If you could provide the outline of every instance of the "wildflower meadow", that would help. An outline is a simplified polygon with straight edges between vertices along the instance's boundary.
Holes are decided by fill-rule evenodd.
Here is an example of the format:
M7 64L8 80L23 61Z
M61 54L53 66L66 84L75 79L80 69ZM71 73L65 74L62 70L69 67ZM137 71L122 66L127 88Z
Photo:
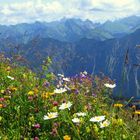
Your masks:
M139 140L140 138L140 122L139 124L140 111L136 110L132 107L129 107L124 103L120 101L115 101L112 97L112 91L118 85L108 77L99 77L95 75L90 75L85 71L72 77L66 77L62 74L55 75L52 73L48 73L43 76L36 74L30 70L25 67L15 65L6 60L1 62L0 63L0 140Z

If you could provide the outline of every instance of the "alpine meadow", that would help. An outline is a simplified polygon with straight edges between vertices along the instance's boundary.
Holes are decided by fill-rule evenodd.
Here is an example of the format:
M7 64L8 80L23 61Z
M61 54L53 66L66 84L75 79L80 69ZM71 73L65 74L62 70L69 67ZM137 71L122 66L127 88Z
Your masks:
M0 0L0 140L140 140L140 0L123 0L119 1L113 0L70 0L68 1L62 0Z

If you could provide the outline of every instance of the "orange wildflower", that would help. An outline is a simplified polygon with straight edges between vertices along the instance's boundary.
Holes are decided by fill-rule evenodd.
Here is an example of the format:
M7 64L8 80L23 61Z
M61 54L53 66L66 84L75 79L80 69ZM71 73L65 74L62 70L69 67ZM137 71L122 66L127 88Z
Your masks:
M3 108L3 104L0 104L0 108Z

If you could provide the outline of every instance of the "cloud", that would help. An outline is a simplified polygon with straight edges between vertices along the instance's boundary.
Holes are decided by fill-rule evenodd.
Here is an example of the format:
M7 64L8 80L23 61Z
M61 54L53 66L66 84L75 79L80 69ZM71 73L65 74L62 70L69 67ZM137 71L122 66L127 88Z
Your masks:
M124 17L134 15L139 15L140 11L140 1L138 0L123 0L119 1L111 0L91 0L89 4L89 11L90 11L94 14L94 18L92 19L97 20L101 20L103 21L108 19L113 20L115 19Z
M122 0L118 1L114 0L72 0L68 1L64 0L31 0L29 1L25 0L23 1L13 0L13 2L9 2L9 0L7 0L0 5L0 16L1 16L0 20L0 24L14 24L26 22L33 22L38 20L39 21L45 21L50 22L48 21L58 20L64 17L74 17L84 19L89 19L95 21L104 21L109 19L111 20L131 15L138 15L140 12L140 1L138 0Z
M97 8L93 8L89 10L97 12L102 12L106 10L98 8Z

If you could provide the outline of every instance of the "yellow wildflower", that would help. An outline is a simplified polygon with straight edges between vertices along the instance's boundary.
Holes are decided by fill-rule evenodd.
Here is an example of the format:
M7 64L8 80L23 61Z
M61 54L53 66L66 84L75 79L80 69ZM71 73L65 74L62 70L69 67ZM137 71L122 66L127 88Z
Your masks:
M49 92L48 94L51 96L55 94L54 92Z
M64 138L62 139L67 140L71 140L71 137L68 135L66 135L62 137Z
M119 103L115 104L114 103L114 107L123 107L123 104Z
M36 95L39 91L37 88L34 88L33 90Z
M28 94L29 95L31 96L35 94L34 93L33 91L29 91Z
M45 92L47 93L44 93L41 95L43 99L47 99L49 97L49 93Z
M17 88L15 87L11 87L10 90L13 91L17 91Z
M135 114L140 115L140 110L137 110L133 113Z

